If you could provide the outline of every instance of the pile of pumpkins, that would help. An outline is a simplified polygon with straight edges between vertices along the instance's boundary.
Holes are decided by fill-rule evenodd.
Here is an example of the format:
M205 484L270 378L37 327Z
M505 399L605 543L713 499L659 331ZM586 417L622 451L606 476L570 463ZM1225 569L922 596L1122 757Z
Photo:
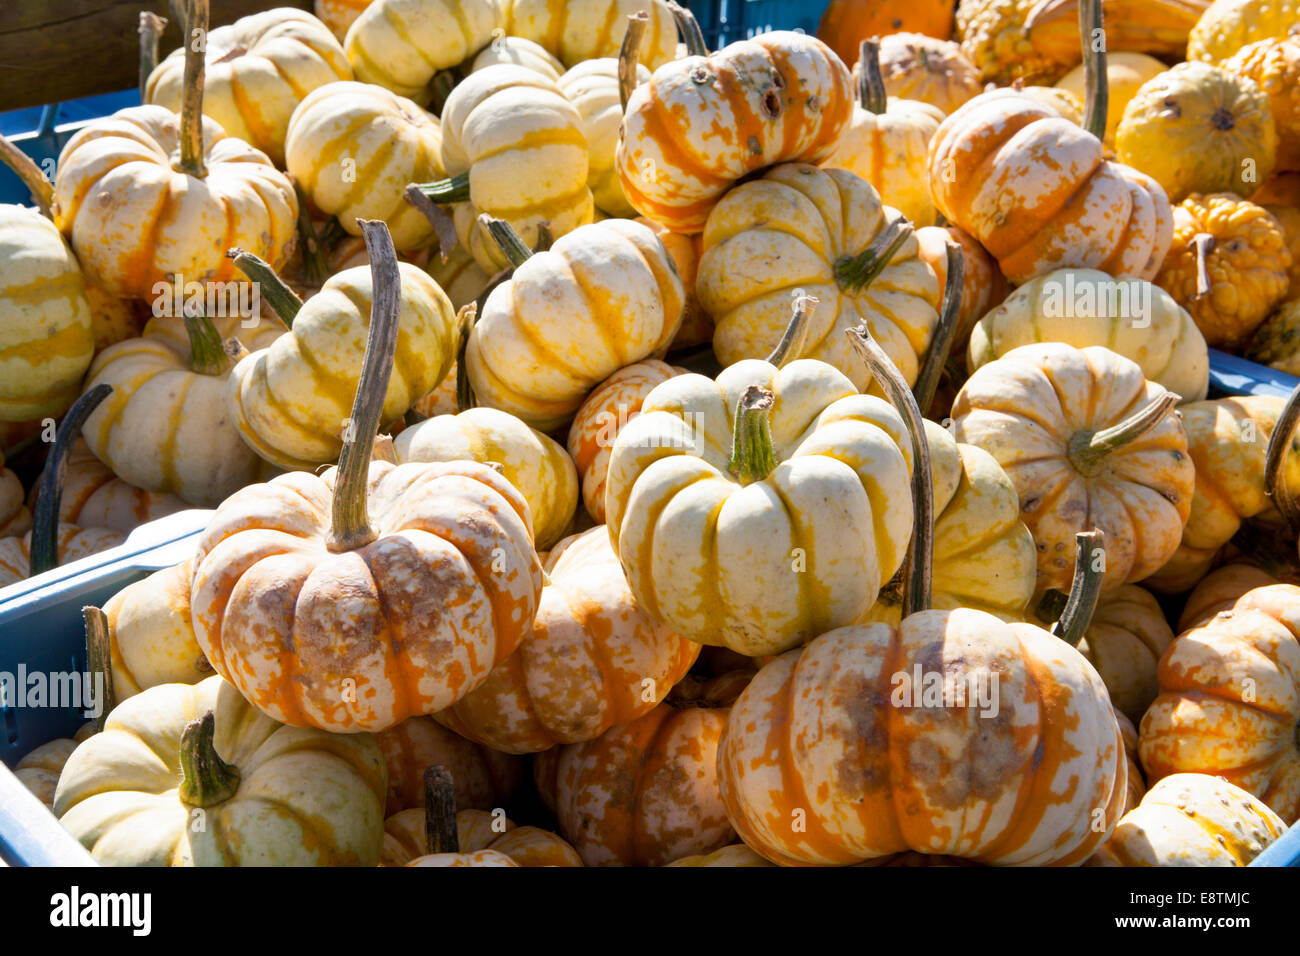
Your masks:
M1246 865L1300 817L1300 398L1208 398L1208 347L1232 348L1287 369L1300 359L1300 3L1287 0L961 0L831 1L821 35L774 31L711 52L689 11L663 0L317 0L317 15L280 8L209 29L207 0L185 0L184 48L157 59L157 17L142 17L142 105L89 124L65 145L51 184L5 145L41 208L0 207L0 421L5 445L51 450L32 489L0 470L0 584L114 545L140 523L191 507L213 509L189 559L130 585L86 615L88 667L104 674L112 699L95 723L26 755L16 772L104 865L762 866L767 865Z

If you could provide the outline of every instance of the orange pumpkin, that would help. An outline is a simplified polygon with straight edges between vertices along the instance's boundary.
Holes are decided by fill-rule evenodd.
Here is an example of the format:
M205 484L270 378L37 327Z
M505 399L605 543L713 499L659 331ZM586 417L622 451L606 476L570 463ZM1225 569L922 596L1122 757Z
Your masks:
M874 36L910 32L946 40L952 35L955 5L948 0L876 0L870 3L859 0L832 0L823 12L816 35L829 45L846 62L852 62L861 41Z
M443 727L429 715L410 718L375 735L387 766L388 790L385 815L390 817L400 811L422 807L424 796L423 772L430 766L445 766L453 776L456 806L469 810L488 810L505 805L519 788L523 778L523 766L519 759L473 742Z
M935 106L947 115L984 90L984 84L977 69L963 55L957 43L914 33L895 33L882 36L880 42L880 59L886 90L891 97L921 101Z

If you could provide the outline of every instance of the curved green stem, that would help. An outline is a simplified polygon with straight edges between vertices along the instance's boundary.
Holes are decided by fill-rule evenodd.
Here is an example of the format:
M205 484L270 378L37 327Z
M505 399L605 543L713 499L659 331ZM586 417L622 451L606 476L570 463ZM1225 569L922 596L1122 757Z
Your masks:
M1164 420L1173 410L1180 400L1180 396L1166 391L1126 419L1111 427L1095 432L1080 431L1071 436L1068 444L1067 457L1073 467L1081 474L1087 476L1093 474L1108 454L1137 439Z
M433 203L442 204L449 204L470 201L470 174L468 170L455 176L446 179L425 183L413 183L408 186L408 191L414 189Z
M279 276L269 264L256 255L236 247L228 250L226 254L249 280L257 285L260 298L264 297L276 315L286 328L292 328L293 322L304 303L298 296Z
M29 576L35 576L58 566L58 530L63 490L66 479L68 456L85 422L95 410L113 391L112 385L101 383L80 396L65 415L56 432L55 442L41 475L37 499L35 503L30 543Z
M1296 501L1286 480L1285 465L1290 452L1300 453L1296 440L1297 429L1300 425L1300 386L1297 386L1288 399L1273 428L1267 449L1264 478L1266 491L1289 528L1293 539L1300 531L1300 504Z
M168 21L150 11L141 11L139 15L138 31L139 39L139 90L142 102L147 103L146 91L148 80L159 61L159 41Z
M744 485L765 479L778 466L769 425L770 411L774 404L774 394L770 389L756 385L749 387L738 401L734 418L732 455L729 464L729 471Z
M87 655L87 669L90 674L102 675L103 685L101 691L100 710L94 721L95 733L102 732L107 717L116 705L111 648L111 637L107 617L99 607L86 606L82 608L85 627Z
M880 115L886 112L888 98L880 64L880 39L873 37L862 40L860 46L858 95L861 108L872 114Z
M919 408L926 410L930 408L943 375L956 334L958 316L961 308L965 274L964 256L959 245L951 240L946 240L946 282L938 322L932 336L929 348L913 389Z
M1076 560L1071 589L1064 608L1059 618L1051 627L1051 634L1076 647L1087 631L1100 598L1104 572L1104 561L1099 568L1094 556L1096 551L1101 550L1104 556L1105 536L1100 529L1076 533Z
M178 796L188 806L203 808L214 806L232 798L238 790L241 775L237 767L227 763L217 754L214 743L215 727L214 713L210 710L202 717L188 723L182 733L179 750L179 759L182 775Z
M198 374L211 375L222 375L228 369L228 360L221 338L207 316L185 314L183 318L190 344L190 369Z
M934 538L934 503L932 469L922 414L915 397L898 369L872 337L865 322L856 327L845 330L854 349L868 366L873 376L903 418L908 430L913 454L913 467L910 481L915 516L913 533L905 563L904 593L901 613L904 618L929 608L931 599Z
M687 49L687 55L709 56L709 50L698 22L691 12L672 0L668 1L667 5L674 18L681 38Z
M397 257L388 228L382 221L357 219L367 246L372 278L372 303L363 364L340 455L332 505L332 521L327 547L332 552L355 550L375 539L376 533L370 525L367 504L367 487L371 453L383 410L394 361L398 335L401 285Z
M297 230L300 252L302 259L302 279L305 285L317 290L330 278L331 272L320 237L311 219L305 195L299 185L295 184L299 207L297 222ZM272 303L273 311L279 312Z
M207 174L204 158L202 99L205 80L206 48L209 20L209 0L186 0L183 38L185 54L181 111L181 132L179 170L202 180Z
M533 252L506 220L494 217L484 213L479 215L478 223L486 229L511 266L516 268L520 266L532 256Z
M18 177L34 198L42 214L48 218L52 218L53 186L33 160L6 137L0 135L0 160Z
M813 311L819 300L815 297L804 295L796 295L792 305L792 317L785 330L781 339L766 361L779 368L798 357L802 352L807 337L807 333Z
M458 412L466 411L475 407L477 403L467 370L465 355L470 335L477 318L478 308L477 303L471 302L461 308L458 315L459 327L459 335L456 362L456 400Z
M617 64L617 72L621 111L626 113L628 102L637 85L639 58L640 51L649 22L649 14L642 9L628 16L628 26L620 48Z
M839 286L845 291L858 292L867 287L877 278L913 231L910 222L901 215L889 222L863 251L854 255L845 255L834 263L834 275Z
M425 821L425 831L428 854L460 853L455 791L453 778L446 766L429 766L424 775Z

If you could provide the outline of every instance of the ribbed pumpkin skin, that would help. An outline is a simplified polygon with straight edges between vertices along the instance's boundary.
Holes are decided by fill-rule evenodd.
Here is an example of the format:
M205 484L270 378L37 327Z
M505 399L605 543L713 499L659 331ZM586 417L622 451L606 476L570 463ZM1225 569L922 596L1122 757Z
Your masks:
M1140 280L1116 280L1101 271L1076 269L1052 271L1023 285L979 321L970 334L966 366L972 371L1020 346L1053 340L1076 347L1103 346L1138 363L1145 377L1181 396L1185 403L1203 399L1208 391L1209 359L1205 340L1190 315L1162 288Z
M1254 589L1281 583L1277 578L1262 569L1246 564L1226 564L1207 574L1189 594L1178 622L1179 633L1198 626L1223 611L1230 610L1242 596Z
M1300 3L1295 0L1215 0L1189 33L1186 54L1187 60L1200 60L1213 63L1222 62L1250 43L1269 38L1285 36L1293 25L1300 20Z
M1114 713L1122 735L1126 755L1127 777L1127 795L1123 812L1128 813L1138 806L1146 791L1145 784L1139 761L1139 739L1138 732L1133 722L1119 710L1115 708ZM1085 865L1097 865L1094 863L1085 863Z
M195 685L165 684L122 702L108 717L104 731L87 740L67 760L53 805L61 823L105 866L372 866L378 863L381 849L385 771L377 746L370 734L328 735L318 730L286 727L256 712L230 684L215 676ZM178 798L180 737L186 724L210 711L215 715L214 747L222 759L238 767L242 781L232 799L204 808L205 826L194 826L194 810Z
M678 36L673 17L663 0L506 0L507 11L506 34L528 39L538 43L570 69L585 60L617 56L625 33L628 16L643 9L650 17L639 60L652 70L676 57Z
M490 810L504 805L521 784L524 772L523 764L518 758L472 742L441 726L430 716L411 717L389 729L374 734L387 766L388 792L385 814L390 817L401 811L424 806L424 773L430 766L445 766L452 775L456 805L464 810Z
M963 288L951 353L959 355L967 342L975 323L997 305L1005 300L1010 289L996 262L974 238L956 226L941 227L924 227L916 231L920 256L935 272L941 292L947 288L947 244L950 240L959 246L963 259Z
M928 181L929 143L946 116L941 110L927 103L891 98L885 113L877 115L857 105L834 151L822 164L823 168L848 170L871 183L886 204L899 210L916 226L929 226L935 223L935 212Z
M954 438L983 448L998 460L1017 489L1023 518L1038 548L1038 587L1069 590L1075 556L1075 533L1097 527L1106 534L1103 591L1140 580L1157 571L1176 550L1191 508L1195 478L1183 425L1172 412L1144 434L1109 453L1092 474L1084 475L1071 462L1066 449L1074 434L1099 431L1122 422L1166 393L1163 387L1146 379L1138 365L1103 347L1078 348L1052 342L1020 347L977 370L961 389L953 408Z
M492 40L494 30L504 28L507 0L374 0L356 19L348 30L344 43L347 58L358 80L383 87L401 96L427 101L427 88L436 73L467 61Z
M553 239L592 221L594 207L589 182L588 142L582 117L556 82L525 67L502 63L473 73L453 90L443 111L442 163L449 177L468 171L470 202L456 205L453 218L459 238L483 269L493 275L508 265L504 255L476 217L484 213L507 220L529 248L536 247L540 223L549 222Z
M332 275L319 293L305 302L288 333L240 360L228 378L227 393L231 417L245 442L262 457L287 469L310 468L336 460L341 450L343 422L349 418L360 373L371 312L372 274L367 266ZM400 263L401 297L396 356L381 418L385 422L397 419L444 378L455 355L458 330L449 299L427 273L408 263Z
M340 43L342 43L350 26L365 8L375 0L314 0L313 6L315 15L328 27Z
M693 664L701 648L653 621L635 601L603 525L562 540L545 560L549 581L543 590L532 635L475 690L436 717L440 722L466 737L509 753L536 753L557 745L595 739L612 727L629 723L653 709Z
M371 463L368 509L380 537L357 551L334 553L327 550L335 469L321 477L297 471L240 491L223 502L200 538L194 564L192 607L196 638L217 672L231 677L260 710L299 726L315 726L341 733L386 729L408 718L441 711L483 681L493 666L513 652L530 628L542 584L541 566L534 552L527 506L521 494L492 468L472 462L393 465L380 461Z
M1118 160L1137 167L1155 178L1175 204L1193 193L1235 192L1247 196L1273 173L1279 141L1268 97L1253 80L1225 69L1199 63L1182 63L1146 82L1128 103L1115 137Z
M466 372L480 404L510 412L541 431L550 431L568 422L591 390L613 372L667 349L679 326L684 300L684 287L662 244L648 228L628 220L609 220L580 228L556 241L551 250L534 255L515 270L513 277L490 292L466 347Z
M947 115L984 90L984 85L978 70L963 56L957 43L914 33L891 33L880 37L880 64L888 96L921 101L935 106ZM856 60L858 52L856 48L844 58L848 63Z
M832 367L812 360L795 360L779 370L764 361L749 361L730 366L714 381L697 374L677 376L656 387L644 401L641 413L619 432L611 454L605 503L609 531L635 596L645 611L684 637L707 644L721 644L750 657L787 650L832 627L864 620L880 589L902 563L912 525L910 488L911 448L898 413L885 400L858 394L852 382ZM743 486L729 470L736 406L748 386L770 387L776 397L769 422L777 466L767 478Z
M1236 349L1245 343L1287 293L1292 257L1280 224L1266 209L1230 193L1191 196L1174 208L1175 235L1168 256L1156 281L1190 312L1210 347ZM1216 244L1206 257L1206 269L1211 285L1209 295L1197 296L1197 256L1193 241L1200 233L1213 236Z
M1300 62L1300 42L1293 36L1283 36L1245 45L1221 65L1225 71L1252 79L1268 98L1278 137L1276 169L1293 170L1300 168Z
M1265 805L1235 785L1212 775L1198 774L1177 774L1161 780L1145 795L1137 809L1127 812L1111 836L1087 865L1094 866L1127 867L1202 867L1245 866L1285 831L1287 824Z
M556 780L556 812L562 834L572 843L587 866L662 866L684 857L708 853L734 842L736 838L718 791L716 750L726 722L727 708L691 707L679 709L665 702L632 723L613 728L595 740L560 748Z
M896 630L883 624L835 629L765 665L732 707L718 755L719 782L728 815L745 843L773 862L789 865L845 865L906 851L957 856L993 865L1068 865L1088 857L1120 818L1127 790L1123 741L1100 678L1072 647L1029 624L1009 624L977 610L914 613ZM982 718L973 698L966 707L895 707L896 673L912 677L918 666L962 687L985 667L998 673L998 713Z
M1014 486L993 457L976 446L957 443L947 429L929 420L923 421L931 459L935 511L931 606L944 611L964 607L985 611L1007 621L1022 620L1035 588L1037 574L1036 555L1032 534L1020 519L1019 500ZM897 627L901 619L901 593L885 589L870 613L869 620Z
M526 67L558 83L565 70L564 64L537 43L520 37L496 35L489 45L479 52L470 65L471 73L498 64L512 64Z
M954 4L946 0L887 0L865 3L854 0L832 0L823 13L817 31L818 37L828 44L846 63L856 60L861 41L874 36L883 37L904 33L947 41L953 30Z
M1168 67L1159 60L1142 53L1128 52L1109 52L1107 58L1106 68L1108 88L1108 100L1107 119L1104 140L1107 146L1114 148L1116 131L1123 117L1126 106L1134 97L1143 84L1165 71ZM1086 69L1080 64L1055 83L1057 88L1069 92L1081 102L1086 100Z
M92 313L81 268L54 224L32 209L0 204L0 421L20 422L63 413L74 400L93 353Z
M101 352L91 365L85 384L86 391L106 382L115 389L86 420L82 434L91 452L126 483L146 491L172 493L195 507L213 507L230 494L265 474L267 465L245 443L226 404L229 374L202 374L191 369L190 344L181 317L163 316L150 320L140 338L126 340ZM244 328L239 315L211 319L220 339L237 338L249 349L271 345L284 331L278 322L260 320L255 328Z
M411 101L374 86L348 81L324 85L307 95L291 115L284 148L288 170L320 212L337 216L340 225L353 236L361 235L355 219L382 219L387 223L396 249L408 252L432 241L434 228L421 213L402 198L408 183L438 180L445 174L440 161L441 129L439 122Z
M87 528L103 528L128 533L140 525L191 507L182 498L169 493L150 492L133 486L119 478L90 451L83 439L78 438L69 451L62 495L60 499L59 521Z
M536 547L540 550L550 548L564 535L577 508L579 493L578 476L572 460L558 443L509 414L489 408L473 408L459 414L436 416L405 429L396 437L394 444L398 463L467 460L500 464L507 479L521 491L528 503L533 522Z
M645 398L659 384L687 371L653 359L648 359L620 369L593 390L579 409L569 429L566 445L582 483L582 499L588 513L599 524L605 520L605 495L611 450L618 432L640 412Z
M702 251L702 234L688 235L674 232L645 217L636 217L635 221L648 227L659 238L675 266L682 281L686 295L681 324L670 348L675 350L712 342L714 330L713 319L699 304L696 288L699 261Z
M1179 636L1166 652L1159 667L1160 694L1147 711L1140 725L1140 755L1149 780L1155 781L1172 774L1191 772L1221 776L1260 799L1290 826L1300 818L1300 746L1296 734L1300 706L1300 587L1280 584L1249 591L1234 606Z
M1058 267L1096 268L1114 275L1151 279L1159 269L1172 236L1172 214L1163 189L1150 176L1122 165L1104 160L1102 142L1035 98L1013 90L998 90L975 97L946 119L930 144L930 182L937 211L978 239L997 259L1005 277L1017 284Z
M61 564L66 564L117 546L125 540L125 534L107 529L97 528L83 529L73 525L61 524L57 528L57 551ZM30 577L30 531L20 537L0 537L0 588Z
M352 79L352 71L337 39L322 22L305 12L290 8L281 8L241 18L232 24L211 29L206 38L203 112L218 122L228 135L244 141L266 153L277 166L284 166L284 142L290 115L307 93L331 82ZM167 56L149 76L144 101L180 113L185 53L184 45Z
M213 669L195 639L190 608L192 563L188 560L161 570L122 589L104 604L103 610L108 622L115 698L119 702L157 685L171 683L196 684L212 675Z
M21 758L13 768L14 776L52 812L55 793L60 775L67 760L78 744L94 733L94 723L87 721L77 732L74 738L57 738L40 745Z
M889 214L870 183L843 169L820 169L804 164L785 164L730 191L714 208L706 224L696 286L700 304L715 320L714 350L723 365L767 356L777 344L790 320L792 301L798 293L817 298L800 357L820 360L836 367L862 390L872 383L871 375L851 347L844 331L865 320L872 334L909 383L914 382L937 320L941 294L934 272L920 257L916 236L909 235L877 277L864 289L836 277L840 263L865 251L887 225Z
M507 856L518 866L533 867L557 866L581 867L583 862L571 845L554 833L532 826L519 827L514 822L495 813L482 810L458 810L456 817L460 855L468 855L487 850ZM428 853L424 808L412 808L390 816L385 822L382 864L391 866L404 865Z
M589 168L587 181L596 206L607 215L617 217L635 217L636 211L625 196L614 165L616 149L621 130L623 113L620 101L617 59L607 57L581 62L558 78L558 86L577 110L583 121L588 147ZM646 83L650 78L650 71L638 63L637 84Z
M693 233L703 229L711 208L734 182L757 169L785 162L819 163L831 154L852 113L853 99L849 70L831 50L815 38L780 30L732 44L706 58L689 56L660 67L629 99L615 162L627 199L640 213L678 232Z
M87 277L115 296L153 298L155 285L181 273L185 282L221 282L241 278L236 266L225 254L230 247L241 247L278 267L287 261L295 246L298 205L293 186L264 153L227 134L211 118L203 118L202 134L207 177L201 182L171 167L180 142L180 116L162 107L147 105L125 109L81 129L68 141L58 157L53 208L55 225L68 237Z

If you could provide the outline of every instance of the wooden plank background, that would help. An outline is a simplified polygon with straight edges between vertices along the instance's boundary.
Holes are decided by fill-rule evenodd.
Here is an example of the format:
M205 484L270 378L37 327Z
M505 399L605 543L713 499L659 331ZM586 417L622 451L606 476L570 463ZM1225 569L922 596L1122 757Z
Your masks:
M180 32L166 0L0 0L0 111L39 105L135 87L138 75L138 14L146 8L170 20L160 47L163 55L180 45ZM250 13L287 5L312 10L312 0L211 0L210 24L214 27L227 24Z

